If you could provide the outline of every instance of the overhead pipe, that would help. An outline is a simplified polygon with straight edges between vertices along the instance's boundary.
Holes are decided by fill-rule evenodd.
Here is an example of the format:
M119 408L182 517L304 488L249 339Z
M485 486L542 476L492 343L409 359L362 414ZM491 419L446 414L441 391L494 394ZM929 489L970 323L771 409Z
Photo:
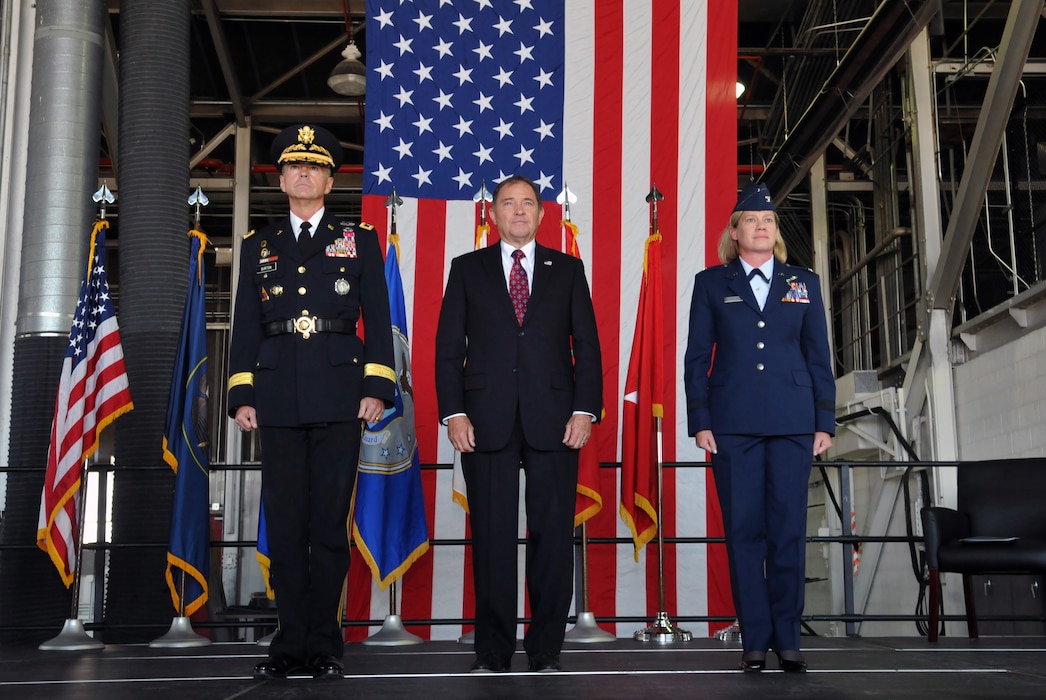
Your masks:
M796 124L759 179L773 194L776 202L780 203L808 173L811 167L842 130L874 88L897 62L939 9L939 0L883 0L836 68L825 82L820 92Z

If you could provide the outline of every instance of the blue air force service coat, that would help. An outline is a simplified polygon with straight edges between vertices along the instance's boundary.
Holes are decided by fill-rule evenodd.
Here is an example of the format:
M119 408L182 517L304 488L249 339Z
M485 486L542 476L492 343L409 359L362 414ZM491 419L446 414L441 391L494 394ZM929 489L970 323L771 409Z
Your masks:
M759 435L811 434L818 431L834 434L835 387L819 278L810 270L776 262L765 307L760 310L739 259L731 263L707 269L696 275L690 314L690 328L684 370L689 435L707 429L716 434Z
M230 358L229 413L233 417L240 406L254 406L259 425L285 427L357 420L361 397L370 396L393 403L395 382L393 346L387 290L381 249L374 228L367 224L354 224L326 212L304 251L299 248L288 217L275 225L247 235L242 244ZM366 344L356 333L361 313L366 325ZM316 322L311 332L309 317Z

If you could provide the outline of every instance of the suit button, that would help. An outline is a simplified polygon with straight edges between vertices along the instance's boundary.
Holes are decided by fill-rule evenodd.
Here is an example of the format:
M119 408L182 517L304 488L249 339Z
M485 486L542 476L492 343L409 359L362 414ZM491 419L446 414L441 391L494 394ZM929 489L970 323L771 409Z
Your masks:
M512 371L514 373L518 373L518 368L513 368Z
M760 328L760 329L765 327L765 322L761 320L757 322L757 327Z
M763 342L761 341L756 344L757 349L764 349L765 346Z
M305 295L307 291L305 287L299 287L297 291L299 295Z
M759 371L763 371L764 370L764 366L762 363L758 363L755 368Z
M306 272L306 267L302 265L297 268L298 274L302 274Z
M525 331L520 330L518 333L518 337L522 337L525 335Z

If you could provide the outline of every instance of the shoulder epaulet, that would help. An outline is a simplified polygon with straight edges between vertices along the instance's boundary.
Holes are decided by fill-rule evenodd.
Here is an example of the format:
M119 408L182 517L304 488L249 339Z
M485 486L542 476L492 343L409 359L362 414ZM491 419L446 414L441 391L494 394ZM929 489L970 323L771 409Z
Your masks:
M255 234L255 230L253 229L244 234L243 236L243 240L245 240L249 238Z
M375 227L369 223L363 222L358 223L358 228L369 231L374 231Z

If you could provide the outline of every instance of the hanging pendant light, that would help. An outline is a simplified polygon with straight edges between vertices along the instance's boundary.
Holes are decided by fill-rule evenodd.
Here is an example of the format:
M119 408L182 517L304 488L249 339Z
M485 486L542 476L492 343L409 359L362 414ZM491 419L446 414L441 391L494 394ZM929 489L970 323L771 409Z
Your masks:
M353 40L347 0L343 0L343 5L348 43L345 49L341 53L344 59L336 65L327 81L328 86L336 93L348 96L358 96L365 95L366 89L366 68L360 60L362 55Z
M366 94L366 68L360 60L361 53L352 39L341 53L344 59L336 65L327 81L328 86L336 93L348 96L360 96Z

